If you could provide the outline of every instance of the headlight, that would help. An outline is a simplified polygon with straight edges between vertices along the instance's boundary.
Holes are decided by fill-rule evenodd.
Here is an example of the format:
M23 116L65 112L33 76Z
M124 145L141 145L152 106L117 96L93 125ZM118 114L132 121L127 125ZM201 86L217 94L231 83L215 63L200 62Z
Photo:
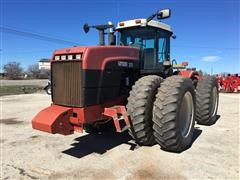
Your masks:
M76 54L76 59L80 60L81 58L82 60L82 54Z
M73 59L73 55L68 55L67 58L68 60L72 60Z
M55 60L60 60L60 56L55 56Z
M62 55L61 58L61 60L66 60L66 55Z

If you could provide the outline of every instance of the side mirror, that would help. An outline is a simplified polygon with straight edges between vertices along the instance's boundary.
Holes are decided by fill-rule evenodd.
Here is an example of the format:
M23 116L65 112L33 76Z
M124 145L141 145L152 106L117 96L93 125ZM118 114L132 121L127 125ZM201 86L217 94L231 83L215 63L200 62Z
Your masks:
M176 35L174 34L170 37L172 37L172 39L176 39Z
M84 24L83 29L85 33L88 33L90 28L88 24L86 24L88 23Z
M169 9L162 9L164 10L160 10L157 14L157 18L160 19L165 19L170 17L171 15L171 10Z

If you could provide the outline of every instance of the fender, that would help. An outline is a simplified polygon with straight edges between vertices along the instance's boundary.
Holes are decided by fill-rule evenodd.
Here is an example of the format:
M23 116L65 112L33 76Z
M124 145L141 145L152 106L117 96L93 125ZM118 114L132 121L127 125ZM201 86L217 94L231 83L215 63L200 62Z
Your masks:
M180 71L179 71L178 75L179 75L189 78L193 80L198 80L196 81L201 80L201 77L197 71L191 70L182 70Z

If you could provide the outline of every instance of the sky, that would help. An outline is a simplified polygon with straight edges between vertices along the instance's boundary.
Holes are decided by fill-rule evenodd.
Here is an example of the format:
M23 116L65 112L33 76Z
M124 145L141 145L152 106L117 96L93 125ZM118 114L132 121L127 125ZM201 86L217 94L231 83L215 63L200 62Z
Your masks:
M104 24L111 20L116 26L119 21L141 18L146 18L159 9L170 8L172 12L171 18L161 21L171 26L177 38L171 41L171 59L176 59L179 63L183 61L189 61L189 67L195 67L209 73L216 73L225 72L236 73L240 72L239 38L239 19L240 15L239 10L240 4L238 0L130 0L82 0L0 0L0 26L39 34L68 41L75 42L81 45L94 45L98 44L98 32L92 29L87 35L83 32L82 27L84 23L92 24ZM40 58L50 58L54 50L60 48L69 47L69 45L57 42L50 42L12 34L0 31L0 51L1 67L8 62L13 61L20 62L25 69L31 64L36 64Z

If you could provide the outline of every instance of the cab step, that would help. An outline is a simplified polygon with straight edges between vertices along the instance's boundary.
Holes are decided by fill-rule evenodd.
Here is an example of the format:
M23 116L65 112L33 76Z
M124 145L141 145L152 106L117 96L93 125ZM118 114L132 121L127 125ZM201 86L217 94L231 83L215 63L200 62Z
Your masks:
M130 128L130 125L128 116L125 106L111 106L113 107L104 108L104 112L103 115L110 117L113 119L116 130L116 131L121 133L122 132Z

